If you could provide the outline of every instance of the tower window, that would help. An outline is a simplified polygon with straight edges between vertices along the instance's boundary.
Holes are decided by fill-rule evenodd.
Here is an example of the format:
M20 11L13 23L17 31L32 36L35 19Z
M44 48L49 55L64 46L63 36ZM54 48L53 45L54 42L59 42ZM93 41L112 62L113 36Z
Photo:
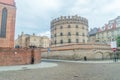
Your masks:
M84 26L81 28L84 29Z
M56 26L55 29L56 31Z
M55 41L55 45L57 43L56 39Z
M68 43L71 43L71 39L68 39Z
M78 34L80 33L76 32L76 36L80 35Z
M60 36L63 36L63 33L60 33Z
M71 28L70 24L69 26L68 24L68 28Z
M72 33L68 32L68 36L71 36L71 34Z
M78 25L76 25L76 28L78 28Z
M60 43L63 44L63 40L61 40Z
M82 35L85 36L84 32Z
M7 13L8 15L7 10L6 8L3 8L2 13L2 18L0 31L0 37L5 38L6 36L6 31L7 19Z
M85 43L85 40L83 38L83 43Z
M56 34L54 34L54 37L56 37Z
M62 27L64 26L60 26L60 29L64 28Z
M76 39L76 43L79 43L79 39Z

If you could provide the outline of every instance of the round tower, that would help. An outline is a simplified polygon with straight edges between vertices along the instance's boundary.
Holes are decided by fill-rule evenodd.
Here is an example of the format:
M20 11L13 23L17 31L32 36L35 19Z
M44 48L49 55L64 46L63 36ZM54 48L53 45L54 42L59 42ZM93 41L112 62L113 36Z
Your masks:
M88 39L88 20L85 18L75 15L76 16L62 16L51 21L51 45L54 46L59 46L73 44L83 43L87 43Z

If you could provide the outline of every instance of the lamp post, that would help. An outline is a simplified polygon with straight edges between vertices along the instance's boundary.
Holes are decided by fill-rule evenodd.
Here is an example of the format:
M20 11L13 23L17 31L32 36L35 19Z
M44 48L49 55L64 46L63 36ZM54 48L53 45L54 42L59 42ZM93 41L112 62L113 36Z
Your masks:
M112 41L111 43L111 47L113 51L114 55L114 59L116 63L116 54L117 46L116 41Z

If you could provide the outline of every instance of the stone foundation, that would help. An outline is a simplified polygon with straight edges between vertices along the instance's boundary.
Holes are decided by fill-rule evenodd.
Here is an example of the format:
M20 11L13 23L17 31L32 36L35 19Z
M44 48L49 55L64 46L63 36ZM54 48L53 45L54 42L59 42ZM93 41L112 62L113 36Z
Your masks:
M90 60L97 60L108 59L112 59L114 56L113 52L109 45L99 44L75 44L71 45L67 45L63 46L53 47L50 48L50 52L47 52L47 48L46 50L45 48L41 50L42 56L41 54L42 58L47 58L58 59L62 59L77 60L84 60L85 58L85 57Z
M40 49L19 49L21 48L17 49L4 48L0 48L0 66L5 66L18 65L22 65L33 64L40 63L41 56Z

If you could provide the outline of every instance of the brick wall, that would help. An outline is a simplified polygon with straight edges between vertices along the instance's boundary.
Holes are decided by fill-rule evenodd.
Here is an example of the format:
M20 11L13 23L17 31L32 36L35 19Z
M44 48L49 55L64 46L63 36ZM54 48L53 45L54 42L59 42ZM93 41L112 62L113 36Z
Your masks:
M2 12L3 8L6 8L7 10L7 14L8 12L7 17L6 30L6 37L2 38L1 36L0 39L0 47L7 48L8 47L13 48L14 46L14 36L15 28L16 14L16 7L14 6L7 5L0 3L0 26L2 21L1 18L2 20ZM7 1L6 2L11 1L9 0L5 0ZM5 2L4 0L0 0L3 1Z
M14 5L14 0L0 0L0 4L1 3L7 4Z
M22 65L29 64L40 63L41 56L40 49L12 49L4 48L0 48L0 66L4 66L15 65ZM32 59L33 57L33 61Z

